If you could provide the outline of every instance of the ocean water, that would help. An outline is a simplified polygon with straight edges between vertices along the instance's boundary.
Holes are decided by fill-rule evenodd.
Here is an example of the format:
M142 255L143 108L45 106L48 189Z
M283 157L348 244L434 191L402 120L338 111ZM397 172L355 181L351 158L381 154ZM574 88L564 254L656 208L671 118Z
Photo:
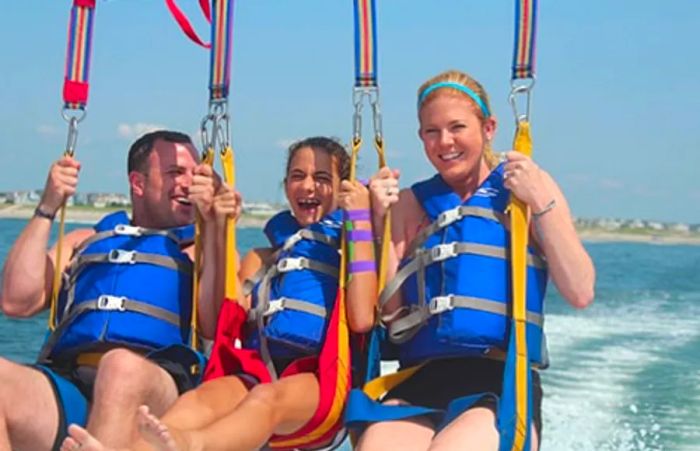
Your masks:
M550 348L551 366L543 374L544 397L543 406L544 424L542 450L700 450L700 247L627 243L586 243L587 247L597 267L596 300L589 309L577 311L567 306L551 286L548 294L546 329ZM23 362L32 362L44 337L46 314L27 320L11 320L0 315L0 356ZM0 224L0 260L4 262L5 255L26 221L22 220L1 219ZM265 244L259 229L243 229L237 234L241 251Z

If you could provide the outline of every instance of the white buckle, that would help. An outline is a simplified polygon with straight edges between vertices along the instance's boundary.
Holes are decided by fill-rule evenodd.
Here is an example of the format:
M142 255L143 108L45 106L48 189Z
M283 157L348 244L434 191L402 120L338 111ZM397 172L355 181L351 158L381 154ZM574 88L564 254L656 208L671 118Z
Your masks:
M298 242L302 240L303 238L301 234L301 230L292 235L284 242L283 246L283 250L288 250L298 243Z
M430 255L432 262L440 262L449 258L457 256L456 247L456 243L449 243L447 244L442 244L434 246L430 250Z
M120 249L115 249L110 251L108 255L108 261L111 263L123 264L124 263L132 264L135 263L135 259L136 251L127 251Z
M443 228L453 223L462 218L462 213L461 215L460 207L457 207L446 211L440 214L437 219L437 223L440 228Z
M127 299L124 297L108 295L100 295L97 300L97 306L98 310L113 311L125 311L125 303Z
M284 310L285 306L285 302L286 298L282 298L270 301L266 310L263 314L263 316L269 316Z
M454 309L453 302L453 295L447 295L445 296L438 296L431 299L429 305L429 310L432 315L443 313L443 312Z
M115 226L114 231L116 235L129 236L141 236L143 232L143 228L136 226L127 225L123 224L118 224L120 225Z
M303 257L297 258L284 258L280 260L277 264L277 268L279 272L283 273L291 271L299 270L304 269L304 265L307 259Z

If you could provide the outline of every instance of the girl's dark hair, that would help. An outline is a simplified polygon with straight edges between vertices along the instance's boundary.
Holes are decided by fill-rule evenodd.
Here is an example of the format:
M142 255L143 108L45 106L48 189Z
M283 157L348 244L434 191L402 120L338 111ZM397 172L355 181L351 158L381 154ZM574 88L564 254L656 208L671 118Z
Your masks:
M318 136L304 139L296 142L291 145L288 150L285 175L289 172L291 163L296 153L302 148L309 147L315 150L323 151L332 157L334 156L337 162L339 175L341 180L345 180L349 178L350 174L350 156L342 144L337 139Z

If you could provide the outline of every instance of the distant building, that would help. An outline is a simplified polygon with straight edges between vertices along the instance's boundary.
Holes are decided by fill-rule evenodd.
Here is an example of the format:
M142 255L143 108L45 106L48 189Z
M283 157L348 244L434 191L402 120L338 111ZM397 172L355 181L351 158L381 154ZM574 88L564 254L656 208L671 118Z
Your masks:
M271 216L278 212L279 209L267 203L263 202L243 202L242 209L244 213L252 215L267 216Z
M124 194L114 193L88 193L86 196L86 204L96 208L115 207L122 207L130 205L130 198Z

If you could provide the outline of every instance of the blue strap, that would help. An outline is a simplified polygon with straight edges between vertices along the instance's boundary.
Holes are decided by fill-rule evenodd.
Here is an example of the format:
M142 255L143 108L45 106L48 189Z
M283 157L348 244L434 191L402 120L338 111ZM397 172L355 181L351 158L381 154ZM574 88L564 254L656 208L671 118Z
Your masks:
M502 392L498 406L497 425L500 437L499 451L509 451L513 449L513 444L515 436L515 431L517 427L526 427L524 450L530 450L532 423L532 376L531 371L527 371L527 420L525 425L519 425L515 424L516 420L516 399L517 401L515 378L516 350L515 341L515 334L511 332L509 343L504 373ZM511 325L511 330L514 330L514 325Z
M443 414L441 410L417 406L397 405L384 405L377 401L371 400L361 389L352 389L349 395L345 413L345 424L349 427L361 427L369 423L375 422L400 420L430 414Z

